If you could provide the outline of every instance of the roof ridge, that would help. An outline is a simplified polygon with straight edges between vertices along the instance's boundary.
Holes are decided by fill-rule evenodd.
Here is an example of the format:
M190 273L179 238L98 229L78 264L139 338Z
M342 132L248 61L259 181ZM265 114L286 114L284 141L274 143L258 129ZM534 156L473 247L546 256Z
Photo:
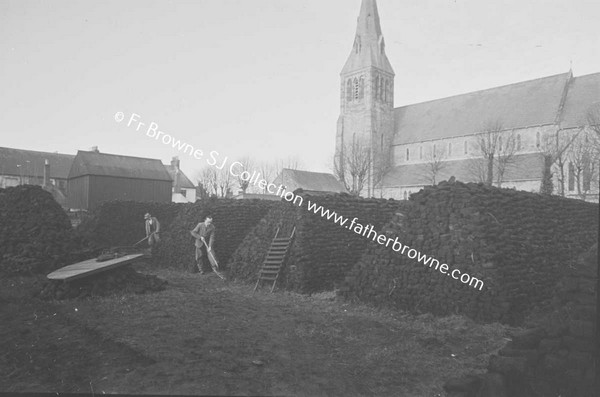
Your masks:
M530 83L535 81L547 79L554 78L565 75L569 75L569 71L564 73L562 73L544 77L507 84L469 92L460 94L452 95L445 97L435 99L406 105L397 107L393 109L394 111L400 109L408 107L440 101L447 100L447 99L470 95L477 93L493 90L506 87L515 86L523 84Z
M0 147L0 150L5 149L14 150L24 152L29 152L45 154L58 155L75 157L75 155L71 154L61 153L55 152L57 153L51 152L39 151L26 149L22 149L7 147Z
M138 159L147 160L158 161L162 164L165 165L160 159L156 159L152 158L135 156L116 154L109 153L90 151L78 150L78 154L80 152L92 154L103 155L117 157L121 157Z

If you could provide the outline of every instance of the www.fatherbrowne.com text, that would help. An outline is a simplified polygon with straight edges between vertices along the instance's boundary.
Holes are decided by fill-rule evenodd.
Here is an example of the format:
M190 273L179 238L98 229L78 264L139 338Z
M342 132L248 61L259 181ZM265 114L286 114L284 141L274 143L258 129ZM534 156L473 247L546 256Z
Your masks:
M376 232L372 225L365 226L357 222L358 218L353 218L348 225L349 219L317 204L307 200L307 210L358 234L387 247L391 246L392 250L425 265L474 288L482 290L484 282L457 269L451 269L446 263L441 263L433 257L422 254L415 249L402 244L397 237L392 238ZM182 141L163 131L159 130L157 122L148 123L141 122L141 115L132 113L126 127L134 126L136 131L143 133L147 136L184 153L198 160L203 160L204 152L190 144ZM271 183L261 177L260 173L245 170L243 164L236 161L229 164L229 172L233 176L278 196L301 207L305 201L302 197L286 190L284 186ZM206 160L207 164L221 170L227 166L229 158L220 159L219 153L213 150L209 152L209 156ZM123 112L117 112L114 117L119 124L126 118Z

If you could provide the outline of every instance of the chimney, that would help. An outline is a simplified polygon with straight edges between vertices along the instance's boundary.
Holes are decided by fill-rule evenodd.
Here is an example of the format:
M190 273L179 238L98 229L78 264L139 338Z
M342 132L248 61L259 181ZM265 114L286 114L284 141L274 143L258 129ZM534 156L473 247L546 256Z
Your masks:
M175 167L175 168L177 172L180 168L180 161L178 157L179 156L174 156L171 161L171 166Z
M92 147L91 147L90 151L97 153L99 153L99 151L98 146L94 146Z
M180 171L177 164L176 167L175 172L174 191L176 193L181 193L180 180ZM176 161L179 162L179 160Z
M43 187L46 188L49 186L50 169L50 165L48 159L45 159L44 169L43 178Z

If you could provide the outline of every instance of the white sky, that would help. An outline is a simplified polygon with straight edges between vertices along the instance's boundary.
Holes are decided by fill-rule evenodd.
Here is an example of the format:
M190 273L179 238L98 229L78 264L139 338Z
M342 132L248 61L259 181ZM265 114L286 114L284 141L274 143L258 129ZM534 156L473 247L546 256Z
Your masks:
M300 159L305 170L330 171L339 109L339 74L352 48L360 0L54 1L0 0L0 146L75 154L77 150L98 146L101 152L156 158L166 163L179 152L115 122L114 112L138 113L144 122L156 122L160 129L207 152L214 150L232 158L247 155L260 162L295 156ZM399 106L566 72L572 63L575 76L600 72L600 0L378 0L378 5L387 53L395 72L395 105ZM181 155L183 170L191 177L206 163Z

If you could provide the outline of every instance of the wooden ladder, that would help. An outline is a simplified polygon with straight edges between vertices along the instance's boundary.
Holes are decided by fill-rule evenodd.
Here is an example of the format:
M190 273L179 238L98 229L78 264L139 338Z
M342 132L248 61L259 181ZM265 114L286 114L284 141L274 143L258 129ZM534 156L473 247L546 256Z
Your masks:
M261 281L272 281L273 283L270 292L273 293L279 275L282 268L295 233L295 227L294 227L290 236L286 238L282 237L278 237L279 233L279 228L277 229L276 234L271 243L269 250L260 270L259 269L258 279L253 291L256 291Z

